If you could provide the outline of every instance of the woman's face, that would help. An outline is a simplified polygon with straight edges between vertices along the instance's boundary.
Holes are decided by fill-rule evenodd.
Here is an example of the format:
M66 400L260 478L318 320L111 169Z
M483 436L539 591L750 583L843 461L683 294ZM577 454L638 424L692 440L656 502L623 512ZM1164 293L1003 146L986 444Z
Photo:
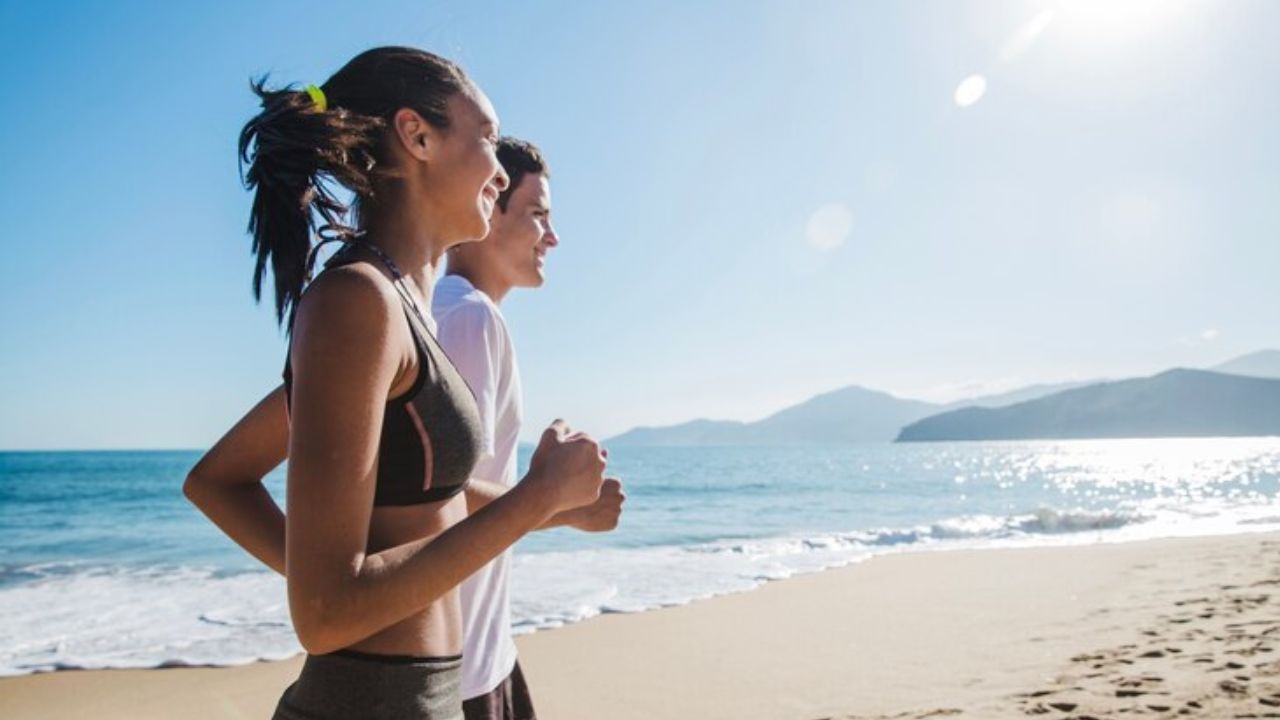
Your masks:
M510 183L496 156L498 133L498 118L488 98L476 87L457 93L448 100L449 127L439 135L438 145L429 166L432 205L440 224L443 238L448 245L482 239L489 233L490 222L499 194Z

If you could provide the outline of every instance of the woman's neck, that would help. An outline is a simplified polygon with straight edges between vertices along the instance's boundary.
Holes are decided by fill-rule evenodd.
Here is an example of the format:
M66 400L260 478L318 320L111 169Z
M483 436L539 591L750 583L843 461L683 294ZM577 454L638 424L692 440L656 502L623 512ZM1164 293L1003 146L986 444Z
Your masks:
M425 307L429 307L437 268L445 250L436 227L424 213L380 213L367 218L365 224L365 239L393 261L399 271L409 280L413 290L420 294Z

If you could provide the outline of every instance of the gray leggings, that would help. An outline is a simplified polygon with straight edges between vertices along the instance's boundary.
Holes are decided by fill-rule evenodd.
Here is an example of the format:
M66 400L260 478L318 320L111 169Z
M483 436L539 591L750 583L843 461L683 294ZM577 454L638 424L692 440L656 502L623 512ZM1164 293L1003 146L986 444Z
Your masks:
M273 715L272 720L463 720L462 701L460 694L462 657L416 658L368 655L351 651L340 651L329 655L308 655L298 679L285 690Z

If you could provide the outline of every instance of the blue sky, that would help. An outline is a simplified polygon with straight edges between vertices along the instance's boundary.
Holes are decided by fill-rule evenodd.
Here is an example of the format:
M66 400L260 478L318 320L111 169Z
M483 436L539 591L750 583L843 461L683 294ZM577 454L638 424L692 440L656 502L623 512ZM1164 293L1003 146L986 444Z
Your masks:
M204 447L278 379L285 346L270 308L251 301L247 194L238 183L234 142L254 106L246 81L268 70L280 82L321 82L353 54L377 44L412 44L458 60L495 101L505 131L538 142L549 155L560 246L551 254L546 288L512 293L504 304L521 359L531 433L557 415L601 435L698 417L751 419L848 383L937 400L1036 382L1145 374L1176 365L1203 366L1280 343L1280 81L1280 2L1157 0L1053 2L874 2L432 3L0 3L3 49L0 192L8 251L0 269L0 448ZM969 106L956 104L956 87L977 73L986 92Z

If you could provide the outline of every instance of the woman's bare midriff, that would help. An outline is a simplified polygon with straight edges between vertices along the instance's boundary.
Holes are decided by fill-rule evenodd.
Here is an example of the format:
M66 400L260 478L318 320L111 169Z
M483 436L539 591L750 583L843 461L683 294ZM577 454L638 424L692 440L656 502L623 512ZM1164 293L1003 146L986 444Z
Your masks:
M423 610L350 647L359 652L384 655L447 656L461 654L463 645L459 591L455 587ZM465 492L447 500L411 506L373 508L367 552L372 553L425 538L434 538L467 516Z

